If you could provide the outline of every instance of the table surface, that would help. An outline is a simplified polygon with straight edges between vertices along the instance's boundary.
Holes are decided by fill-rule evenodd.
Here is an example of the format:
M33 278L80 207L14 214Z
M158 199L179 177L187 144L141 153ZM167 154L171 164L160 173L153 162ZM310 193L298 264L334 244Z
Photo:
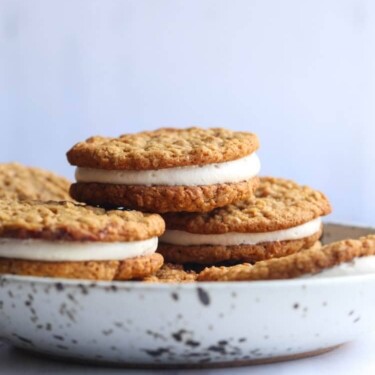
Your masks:
M89 373L93 375L105 375L118 374L133 375L153 374L182 375L186 374L203 375L213 374L224 375L228 374L235 375L249 374L249 370L258 375L299 375L301 374L306 375L315 374L323 375L327 374L354 375L358 374L365 375L375 374L375 357L373 354L373 349L375 345L375 333L343 346L336 350L317 357L303 359L295 361L272 364L238 368L205 370L162 370L158 371L148 370L132 370L93 366L87 366L69 363L35 356L30 353L15 349L4 343L0 343L0 374L13 375L25 374L29 375L58 374L63 374L75 375Z

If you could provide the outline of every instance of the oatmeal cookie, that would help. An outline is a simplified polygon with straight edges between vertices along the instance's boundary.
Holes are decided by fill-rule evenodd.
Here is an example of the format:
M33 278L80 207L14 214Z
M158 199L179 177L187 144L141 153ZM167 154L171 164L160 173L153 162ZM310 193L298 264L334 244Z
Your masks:
M262 177L254 197L205 213L167 213L162 215L166 223L167 230L160 240L158 250L165 258L167 262L185 263L213 264L227 261L250 262L285 256L310 247L320 238L322 231L321 217L331 212L330 204L327 198L321 193L309 187L299 185L292 181L278 178Z
M70 181L51 172L38 168L28 167L18 163L6 163L4 164L0 164L0 199L23 200L72 200L69 194Z
M68 161L76 167L76 182L71 186L70 193L73 198L79 201L104 207L124 207L157 213L170 212L206 212L252 196L258 183L257 175L260 169L260 162L255 152L259 145L255 133L236 132L220 128L204 129L196 128L180 129L165 128L152 131L125 135L115 138L93 137L76 145L67 153Z
M155 273L163 264L163 257L156 253L158 238L164 231L164 221L158 214L145 214L140 212L123 210L109 211L71 202L53 202L0 200L0 273L24 275L101 280L119 280L142 279Z
M371 235L357 240L349 239L329 244L322 247L309 249L278 259L272 259L259 262L254 265L248 264L241 264L230 267L213 267L207 268L200 273L198 277L198 281L248 281L297 278L302 276L316 274L324 270L346 263L350 262L357 258L375 255L375 235Z

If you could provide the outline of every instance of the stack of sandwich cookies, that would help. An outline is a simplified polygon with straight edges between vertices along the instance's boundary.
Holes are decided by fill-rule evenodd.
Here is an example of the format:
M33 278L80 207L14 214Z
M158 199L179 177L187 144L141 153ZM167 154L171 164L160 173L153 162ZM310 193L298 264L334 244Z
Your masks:
M78 167L76 171L76 183L71 186L70 192L72 197L79 201L104 207L125 207L160 213L167 212L205 212L251 197L258 183L257 175L260 169L259 159L255 153L259 146L257 137L253 134L216 128L209 129L190 128L186 129L161 129L154 131L121 136L117 138L94 137L75 145L67 154L70 163Z
M0 273L52 277L101 280L120 280L141 279L155 273L163 265L163 257L156 253L158 238L164 231L164 222L158 214L146 214L135 211L109 211L69 202L60 202L18 201L0 200Z
M18 163L7 163L3 164L0 164L0 199L23 200L71 200L69 193L70 182L66 179L51 172L37 168L28 167Z
M326 215L332 211L327 199L323 194L308 187L298 185L292 181L276 178L260 178L260 184L255 193L255 197L206 213L169 213L164 215L167 230L160 240L158 250L164 257L167 262L182 263L196 263L209 265L228 261L233 263L246 262L256 262L266 259L282 257L313 246L319 239L322 233L321 216Z
M275 259L271 259L259 262L254 265L248 264L241 264L230 267L213 267L207 268L199 274L198 281L247 281L264 280L297 278L302 277L307 278L328 277L375 274L375 235L370 235L356 240L345 240L329 244L322 247L312 248L281 258Z
M16 163L0 164L0 273L22 275L99 280L140 280L146 282L175 282L257 280L320 277L375 273L375 236L369 236L356 240L347 240L323 246L319 241L322 231L321 217L331 212L330 204L324 194L291 181L278 178L258 178L260 163L256 153L259 146L256 135L216 128L210 129L190 128L186 129L163 129L113 138L93 137L74 146L68 153L68 160L76 167L76 183L70 186L70 194L74 199L100 208L69 202L68 190L70 183L65 179L43 170L26 167ZM148 211L162 214L166 222L167 232L162 216L144 213Z

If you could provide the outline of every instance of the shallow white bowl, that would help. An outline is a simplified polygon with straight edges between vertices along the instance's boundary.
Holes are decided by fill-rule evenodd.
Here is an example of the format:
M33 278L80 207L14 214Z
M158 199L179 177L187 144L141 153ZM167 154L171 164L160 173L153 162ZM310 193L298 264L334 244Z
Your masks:
M120 365L149 367L162 366L192 366L235 365L283 360L321 353L353 339L359 335L375 328L375 275L329 278L232 283L203 283L174 285L131 282L97 282L2 275L0 279L0 336L18 347L42 353L84 361L105 362ZM345 237L355 237L375 231L367 228L328 224L326 228L325 239L335 240Z

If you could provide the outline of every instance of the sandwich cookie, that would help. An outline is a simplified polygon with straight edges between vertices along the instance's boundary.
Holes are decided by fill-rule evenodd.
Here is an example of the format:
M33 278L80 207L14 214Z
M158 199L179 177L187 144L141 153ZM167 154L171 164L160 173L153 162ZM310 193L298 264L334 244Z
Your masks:
M158 214L145 214L135 211L108 211L70 202L60 202L18 201L0 200L0 274L7 274L101 280L120 280L141 279L154 273L163 265L163 256L155 253L159 237L164 232L164 222Z
M166 232L160 239L158 250L168 262L183 263L213 264L223 262L255 262L266 259L285 256L310 247L321 237L322 231L321 216L326 215L332 211L327 199L323 194L308 187L299 185L292 181L276 178L262 177L258 188L255 193L255 197L241 201L223 208L219 208L207 213L170 213L163 215L166 222Z
M48 171L37 168L28 167L18 163L6 163L4 164L0 164L0 199L23 200L72 200L69 195L70 182L64 178Z
M219 128L206 129L196 128L180 129L164 128L154 131L125 135L115 138L93 137L74 146L67 154L69 162L76 167L76 183L71 186L70 192L73 199L93 205L108 207L126 207L155 212L206 212L252 196L258 182L257 175L260 169L260 162L255 152L259 146L256 135L244 132L235 132Z
M307 278L337 277L341 276L375 274L375 235L363 237L358 240L345 240L326 245L322 247L308 249L279 259L272 259L259 262L254 265L248 264L242 264L230 267L215 267L207 268L200 273L198 277L198 281L247 281L296 278L302 277Z

